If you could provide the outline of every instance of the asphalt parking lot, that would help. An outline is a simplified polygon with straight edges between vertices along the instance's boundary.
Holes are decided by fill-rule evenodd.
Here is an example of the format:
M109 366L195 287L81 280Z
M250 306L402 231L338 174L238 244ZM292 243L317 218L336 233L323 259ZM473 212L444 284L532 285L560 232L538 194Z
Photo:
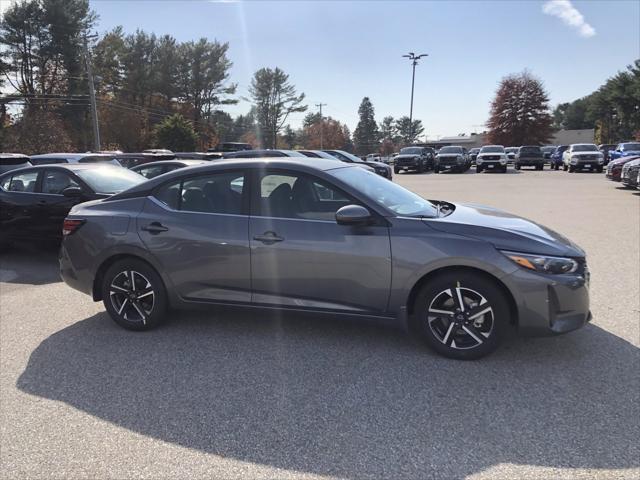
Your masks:
M399 174L393 179L427 198L487 204L536 220L568 236L587 251L591 272L592 323L581 330L558 338L525 339L514 337L491 357L471 363L443 359L394 329L341 319L239 312L173 313L173 321L158 330L140 334L122 330L109 320L100 305L58 281L55 253L18 248L0 255L0 477L5 478L434 478L638 478L640 474L640 192L625 191L599 174L509 169L509 174Z

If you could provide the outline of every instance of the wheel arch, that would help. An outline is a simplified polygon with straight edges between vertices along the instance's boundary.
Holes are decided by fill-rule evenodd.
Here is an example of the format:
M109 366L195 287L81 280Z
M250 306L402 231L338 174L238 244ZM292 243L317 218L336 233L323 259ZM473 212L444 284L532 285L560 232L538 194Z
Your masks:
M476 267L468 266L445 266L433 270L421 276L411 289L406 302L407 313L411 316L414 312L415 301L421 289L434 278L445 273L458 272L463 272L472 273L483 277L492 283L502 291L508 304L510 315L510 324L518 326L518 310L514 296L508 287L497 277L491 273Z
M141 256L130 253L117 253L106 258L99 266L94 277L92 288L92 297L94 301L99 301L103 300L102 293L102 288L101 288L104 276L108 269L117 262L128 258L145 263L150 268L154 270L163 281L165 290L166 290L166 281L164 277L153 264L143 257Z

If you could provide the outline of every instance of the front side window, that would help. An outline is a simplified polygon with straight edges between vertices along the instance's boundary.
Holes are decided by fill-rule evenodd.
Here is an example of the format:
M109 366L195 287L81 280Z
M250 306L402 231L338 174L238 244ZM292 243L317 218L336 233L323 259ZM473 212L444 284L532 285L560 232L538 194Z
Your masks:
M260 178L260 187L259 206L262 216L311 220L335 221L335 212L344 206L357 203L336 187L317 178L293 172L289 173L267 173Z
M37 171L35 171L16 174L11 176L9 182L3 182L3 188L9 191L18 192L33 193L36 191L36 187L38 175Z
M153 196L158 200L173 210L193 212L227 214L242 214L244 186L244 173L237 172L225 172L188 178L166 184L157 189Z
M77 182L72 179L66 172L51 170L45 172L42 182L42 193L53 194L62 194L63 190L69 187L80 187Z

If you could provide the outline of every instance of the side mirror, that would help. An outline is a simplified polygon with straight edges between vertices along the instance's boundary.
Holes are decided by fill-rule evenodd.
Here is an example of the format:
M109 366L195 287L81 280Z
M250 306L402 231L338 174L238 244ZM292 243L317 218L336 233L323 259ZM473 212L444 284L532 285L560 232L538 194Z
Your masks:
M348 205L339 209L335 214L336 222L340 225L366 225L370 223L373 217L369 210L359 205Z
M65 197L76 198L82 196L83 192L83 190L79 187L70 186L70 187L65 188L62 192L62 193Z

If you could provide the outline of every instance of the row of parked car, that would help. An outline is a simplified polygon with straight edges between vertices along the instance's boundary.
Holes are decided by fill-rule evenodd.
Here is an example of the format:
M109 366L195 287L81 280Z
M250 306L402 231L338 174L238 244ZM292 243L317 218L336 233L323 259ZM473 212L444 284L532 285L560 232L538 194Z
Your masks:
M610 180L617 182L621 182L625 187L634 188L640 190L640 152L636 152L638 154L625 156L610 161L607 167L606 173L606 177Z

